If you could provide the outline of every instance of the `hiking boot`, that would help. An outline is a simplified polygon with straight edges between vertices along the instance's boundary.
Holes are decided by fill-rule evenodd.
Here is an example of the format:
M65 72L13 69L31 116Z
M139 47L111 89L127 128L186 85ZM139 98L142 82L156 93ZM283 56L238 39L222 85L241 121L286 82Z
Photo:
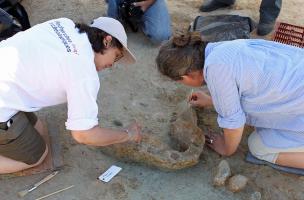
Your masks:
M263 22L259 22L257 29L257 34L261 36L264 36L268 34L273 30L275 23L275 21L271 22L267 22L269 23Z
M216 0L210 0L212 1L203 4L199 9L200 11L205 12L210 12L216 10L220 8L224 8L229 6L232 4L227 4L215 1Z

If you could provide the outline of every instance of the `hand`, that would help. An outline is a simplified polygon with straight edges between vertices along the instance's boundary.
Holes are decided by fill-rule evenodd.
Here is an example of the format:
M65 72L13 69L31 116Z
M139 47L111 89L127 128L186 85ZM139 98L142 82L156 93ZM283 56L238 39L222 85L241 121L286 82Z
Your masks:
M133 5L137 7L141 7L141 10L144 12L153 4L155 0L143 0L145 1L134 2Z
M212 105L212 101L211 96L210 96L205 93L201 91L197 91L199 92L193 92L188 98L189 103L194 106L197 107L203 107L210 106Z
M206 143L206 145L221 155L226 155L226 151L225 142L223 135L215 134L207 134L209 135L205 135Z
M128 136L128 141L134 141L139 143L140 142L142 138L141 127L137 122L134 122L130 124L125 130L127 132Z

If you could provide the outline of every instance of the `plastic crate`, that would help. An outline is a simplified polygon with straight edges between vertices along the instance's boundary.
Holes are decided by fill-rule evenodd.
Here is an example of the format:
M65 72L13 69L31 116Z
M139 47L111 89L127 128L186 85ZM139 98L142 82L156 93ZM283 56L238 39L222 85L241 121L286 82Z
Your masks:
M278 42L290 45L296 46L302 48L304 48L304 27L297 26L281 22L276 24L275 32L274 32L272 40Z

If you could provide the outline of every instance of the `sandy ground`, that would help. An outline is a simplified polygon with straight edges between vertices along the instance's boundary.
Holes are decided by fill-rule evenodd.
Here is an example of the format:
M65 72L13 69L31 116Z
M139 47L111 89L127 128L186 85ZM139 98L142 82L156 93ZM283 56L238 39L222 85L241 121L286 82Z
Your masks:
M133 163L122 162L101 153L99 149L77 144L71 137L69 132L65 130L64 123L66 119L66 104L45 109L39 112L39 116L45 119L52 131L60 131L65 165L63 171L52 180L25 197L25 199L34 199L70 185L76 186L72 189L47 199L86 200L94 200L101 199L110 200L118 199L141 200L177 200L250 199L250 195L256 191L262 193L262 199L284 200L289 199L304 199L304 177L282 173L265 166L256 166L245 163L244 158L248 149L244 138L240 147L235 155L227 159L232 169L233 174L241 173L250 179L248 186L242 192L235 194L228 191L226 187L213 188L212 184L213 170L222 158L209 150L205 151L199 164L191 168L175 172L166 172ZM189 92L189 88L184 87L168 81L160 77L155 67L154 61L158 48L152 45L140 34L129 33L129 42L138 59L138 64L131 66L118 66L111 70L100 73L101 87L99 95L100 115L100 125L114 128L113 120L119 120L125 125L133 119L137 119L145 127L156 133L166 133L168 129L168 123L177 103L183 100ZM24 0L23 3L28 11L32 25L54 18L67 17L77 21L89 22L93 19L106 13L106 5L104 1L82 0ZM183 1L179 0L168 0L169 9L172 19L172 27L175 33L181 31L198 15L204 15L197 10L202 1L198 0ZM13 200L18 199L16 193L41 179L46 174L40 174L29 177L9 178L0 177L0 200ZM304 26L304 20L302 0L285 0L283 4L282 10L278 20L298 25ZM212 14L227 13L247 15L258 21L260 0L249 1L245 0L239 0L232 8L213 12ZM123 168L120 174L109 183L105 184L95 179L113 163Z

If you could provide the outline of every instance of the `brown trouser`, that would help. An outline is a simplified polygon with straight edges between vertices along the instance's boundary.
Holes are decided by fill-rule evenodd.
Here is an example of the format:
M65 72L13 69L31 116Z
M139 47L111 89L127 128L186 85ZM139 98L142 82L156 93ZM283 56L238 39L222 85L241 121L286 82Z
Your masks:
M37 121L37 116L33 113L19 112L11 118L8 122L0 122L0 155L10 158L14 160L23 162L29 165L37 163L42 156L46 149L46 144L41 136L38 132L34 127ZM7 127L7 124L11 124L10 127Z

